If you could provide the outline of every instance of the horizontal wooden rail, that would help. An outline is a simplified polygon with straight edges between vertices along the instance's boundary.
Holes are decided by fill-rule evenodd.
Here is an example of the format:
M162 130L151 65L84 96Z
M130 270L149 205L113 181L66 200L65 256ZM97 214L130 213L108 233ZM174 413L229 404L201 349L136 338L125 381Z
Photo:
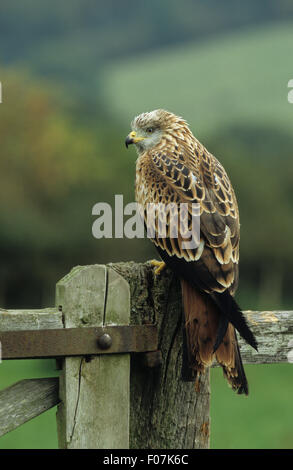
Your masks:
M0 332L11 331L36 330L45 329L51 329L64 328L62 317L62 312L57 309L59 308L46 308L42 309L14 309L8 310L0 309Z
M18 382L0 392L0 436L1 436L15 429L26 422L32 419L51 408L59 403L58 393L59 389L58 384L58 378L42 378L40 379L26 379Z
M241 355L244 363L249 364L268 364L293 362L293 311L250 311L243 311L247 319L248 323L256 338L258 343L258 351L256 351L240 338L240 342Z

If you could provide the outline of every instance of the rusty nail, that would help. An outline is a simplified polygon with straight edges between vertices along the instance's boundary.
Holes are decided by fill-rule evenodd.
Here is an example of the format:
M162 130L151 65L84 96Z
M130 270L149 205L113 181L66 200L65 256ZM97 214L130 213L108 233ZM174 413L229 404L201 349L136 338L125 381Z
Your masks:
M98 344L101 349L109 349L111 347L112 343L112 339L110 335L106 333L102 335L98 338Z

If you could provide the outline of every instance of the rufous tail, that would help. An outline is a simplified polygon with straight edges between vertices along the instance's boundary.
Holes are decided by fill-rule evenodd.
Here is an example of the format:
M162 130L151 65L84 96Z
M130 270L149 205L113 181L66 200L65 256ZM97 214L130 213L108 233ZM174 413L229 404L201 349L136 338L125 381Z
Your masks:
M183 380L194 380L196 376L202 373L208 367L212 365L215 358L222 367L224 375L231 386L238 393L248 395L248 384L242 362L234 326L227 321L222 321L223 313L209 295L198 291L195 287L190 285L187 281L181 280L182 293L184 313L185 314L184 343L186 347L183 363L182 374ZM217 344L219 340L218 329L226 324L226 329L220 344ZM215 343L218 346L215 351Z

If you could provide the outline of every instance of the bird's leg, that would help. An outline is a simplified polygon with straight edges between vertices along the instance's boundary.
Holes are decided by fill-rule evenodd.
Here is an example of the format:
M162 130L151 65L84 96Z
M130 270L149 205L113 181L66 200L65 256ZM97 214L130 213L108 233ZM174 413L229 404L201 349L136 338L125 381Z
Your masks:
M154 272L155 275L159 275L161 272L161 271L165 269L166 265L163 261L151 260L150 262L152 266L156 266L157 268Z

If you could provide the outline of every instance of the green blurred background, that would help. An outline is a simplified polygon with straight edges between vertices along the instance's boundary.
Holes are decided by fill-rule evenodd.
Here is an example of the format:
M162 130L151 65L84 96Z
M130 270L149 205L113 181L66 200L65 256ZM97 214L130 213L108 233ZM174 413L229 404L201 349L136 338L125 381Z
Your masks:
M196 135L222 162L230 175L238 197L241 218L240 285L237 298L244 309L292 309L293 229L292 213L293 151L293 105L288 102L288 81L292 79L293 3L289 0L249 0L242 2L235 0L167 0L155 1L74 0L70 2L30 0L3 0L0 6L0 79L2 86L2 102L0 106L0 260L0 307L5 308L39 308L53 305L55 283L75 265L131 260L144 261L157 255L148 240L95 240L91 233L93 204L102 201L114 203L114 194L124 194L124 204L132 201L136 155L132 150L125 152L124 139L134 115L162 107L185 117ZM250 388L250 397L237 396L228 388L219 369L211 370L211 448L293 448L293 377L292 364L275 365L246 367ZM0 439L0 448L57 448L54 409ZM54 361L4 361L0 368L0 389L24 378L57 375Z

